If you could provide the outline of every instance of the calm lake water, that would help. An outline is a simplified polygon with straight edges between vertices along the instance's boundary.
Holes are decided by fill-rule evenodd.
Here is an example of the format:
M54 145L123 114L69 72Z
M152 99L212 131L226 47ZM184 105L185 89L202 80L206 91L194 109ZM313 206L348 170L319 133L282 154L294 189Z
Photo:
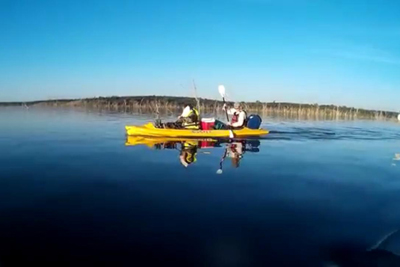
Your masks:
M400 124L389 122L357 121L304 121L264 118L263 126L273 132L263 139L247 141L252 147L243 154L238 167L227 157L223 163L223 174L216 174L228 143L208 148L198 147L196 161L185 168L180 161L178 149L152 149L145 145L127 145L124 126L128 124L141 124L154 118L147 115L64 109L39 109L1 108L0 115L0 266L26 266L30 264L58 266L315 266L322 266L333 257L350 259L352 254L360 254L374 245L386 235L400 228L400 161L395 160L395 154L400 152ZM344 261L341 266L357 266Z

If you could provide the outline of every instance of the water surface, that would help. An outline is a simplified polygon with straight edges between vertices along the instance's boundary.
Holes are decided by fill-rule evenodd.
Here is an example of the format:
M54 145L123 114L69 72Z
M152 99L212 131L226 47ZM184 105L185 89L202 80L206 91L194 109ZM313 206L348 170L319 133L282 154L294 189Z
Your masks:
M259 152L246 152L236 169L229 158L224 161L222 175L215 174L227 144L212 148L198 149L197 161L186 168L180 163L178 150L150 148L144 145L126 146L124 126L128 124L141 124L154 118L150 115L63 109L39 109L1 108L0 116L0 266L18 266L29 264L60 266L148 266L152 265L201 266L321 266L334 251L344 247L359 250L366 250L388 233L400 228L400 162L393 159L400 151L400 125L395 123L367 121L302 121L265 118L263 126L271 130L271 134L260 140Z

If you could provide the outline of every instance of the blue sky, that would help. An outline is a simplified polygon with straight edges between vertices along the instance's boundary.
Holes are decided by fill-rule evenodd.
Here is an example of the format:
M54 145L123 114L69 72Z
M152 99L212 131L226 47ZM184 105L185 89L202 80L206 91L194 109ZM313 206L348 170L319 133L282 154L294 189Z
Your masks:
M369 108L400 110L400 1L376 0L182 0L141 0L127 1L87 0L83 1L71 0L26 1L0 0L0 101L8 101L119 95L194 95L190 89L192 78L196 81L198 92L203 97L218 98L217 88L220 83L225 85L232 100L284 101L322 104L329 103Z

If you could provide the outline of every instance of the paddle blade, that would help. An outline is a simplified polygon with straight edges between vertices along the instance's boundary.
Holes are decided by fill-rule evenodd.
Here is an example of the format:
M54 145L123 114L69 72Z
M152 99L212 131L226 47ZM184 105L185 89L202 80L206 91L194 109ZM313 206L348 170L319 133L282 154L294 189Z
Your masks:
M218 174L222 174L223 172L223 170L222 169L218 169L216 173Z
M218 90L222 98L223 97L224 99L225 95L225 89L224 85L219 85Z

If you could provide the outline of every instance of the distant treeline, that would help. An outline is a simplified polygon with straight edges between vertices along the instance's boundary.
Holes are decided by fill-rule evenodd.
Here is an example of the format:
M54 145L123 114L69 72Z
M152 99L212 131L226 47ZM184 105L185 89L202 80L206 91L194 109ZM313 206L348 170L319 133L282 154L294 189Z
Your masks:
M114 96L112 97L104 97L80 99L68 99L50 100L26 102L10 102L0 103L0 106L25 106L23 107L38 106L67 107L82 107L106 109L129 111L139 110L137 109L146 110L155 113L170 112L182 109L185 104L191 104L199 107L201 112L216 112L221 110L223 103L219 100L206 99L202 98L197 99L188 97L158 96L128 96L120 97ZM300 117L334 119L396 119L398 114L394 112L375 110L358 109L352 107L329 105L305 104L278 102L263 102L258 101L254 102L242 102L247 111L261 113L264 115L282 115L294 117L296 116Z

